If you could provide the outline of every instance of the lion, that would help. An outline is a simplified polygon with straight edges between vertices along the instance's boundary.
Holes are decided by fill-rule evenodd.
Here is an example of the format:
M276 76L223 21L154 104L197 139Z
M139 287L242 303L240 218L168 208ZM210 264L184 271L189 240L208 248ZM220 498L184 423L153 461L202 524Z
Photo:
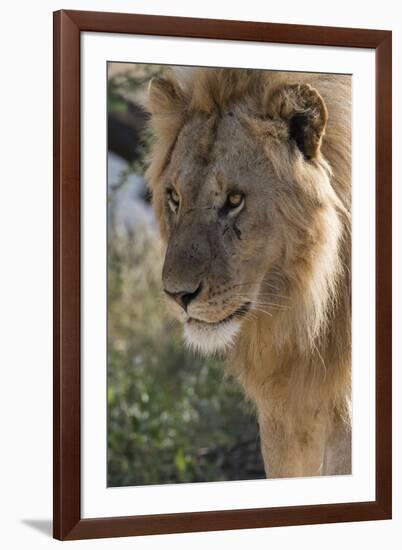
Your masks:
M197 68L174 71L162 78L153 78L149 84L148 102L155 139L146 176L150 186L164 250L162 278L163 290L171 313L183 323L186 344L206 354L223 352L230 373L238 379L247 398L254 403L261 436L261 449L267 478L351 474L351 85L349 76L238 69Z

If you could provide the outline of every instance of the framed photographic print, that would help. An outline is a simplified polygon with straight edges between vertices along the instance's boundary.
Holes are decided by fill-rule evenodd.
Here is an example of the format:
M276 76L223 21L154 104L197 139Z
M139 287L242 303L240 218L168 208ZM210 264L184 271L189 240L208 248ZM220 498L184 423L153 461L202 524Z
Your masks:
M54 13L54 536L60 540L385 519L391 518L391 34L385 31L62 10Z

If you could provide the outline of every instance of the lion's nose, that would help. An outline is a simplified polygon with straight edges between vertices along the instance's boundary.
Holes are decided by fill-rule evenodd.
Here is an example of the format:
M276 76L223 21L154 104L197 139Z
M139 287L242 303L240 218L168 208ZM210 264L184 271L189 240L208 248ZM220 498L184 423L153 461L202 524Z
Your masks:
M187 290L178 292L171 292L165 288L164 291L166 294L172 298L186 311L189 304L194 299L200 294L202 285L201 286L201 282L196 289L197 290L191 291Z

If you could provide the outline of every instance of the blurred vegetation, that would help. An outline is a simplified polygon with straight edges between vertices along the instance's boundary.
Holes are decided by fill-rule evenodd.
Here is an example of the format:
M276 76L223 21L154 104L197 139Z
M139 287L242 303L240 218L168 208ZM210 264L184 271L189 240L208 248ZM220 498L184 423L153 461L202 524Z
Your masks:
M122 235L109 230L108 241L108 486L118 486L263 478L264 474L259 447L258 427L253 412L233 380L224 378L224 363L218 358L206 359L187 350L183 344L180 327L166 314L160 284L161 260L162 256L155 228L147 225L138 225L133 233ZM152 70L146 71L143 66L132 66L138 68L138 82L135 70L131 70L128 78L109 76L109 108L115 108L117 95L122 98L127 97L121 90L122 82L139 90L146 85ZM127 183L128 176L133 171L142 175L143 157L136 163L132 163L123 173L114 193ZM146 154L148 140L144 140L140 157Z
M107 89L107 99L108 111L127 112L128 109L127 102L131 100L142 102L144 98L144 93L151 78L161 76L165 67L158 65L145 65L139 64L130 68L125 64L113 63L109 63L109 67ZM117 69L121 66L121 70Z

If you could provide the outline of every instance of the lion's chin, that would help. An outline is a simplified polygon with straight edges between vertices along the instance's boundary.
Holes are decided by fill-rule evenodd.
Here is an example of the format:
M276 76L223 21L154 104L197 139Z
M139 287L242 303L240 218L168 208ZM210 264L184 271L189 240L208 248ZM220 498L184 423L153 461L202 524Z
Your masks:
M241 323L238 319L231 319L224 322L212 324L191 319L184 324L184 336L186 344L191 348L207 355L220 351L225 351L233 345L236 337L240 329Z

